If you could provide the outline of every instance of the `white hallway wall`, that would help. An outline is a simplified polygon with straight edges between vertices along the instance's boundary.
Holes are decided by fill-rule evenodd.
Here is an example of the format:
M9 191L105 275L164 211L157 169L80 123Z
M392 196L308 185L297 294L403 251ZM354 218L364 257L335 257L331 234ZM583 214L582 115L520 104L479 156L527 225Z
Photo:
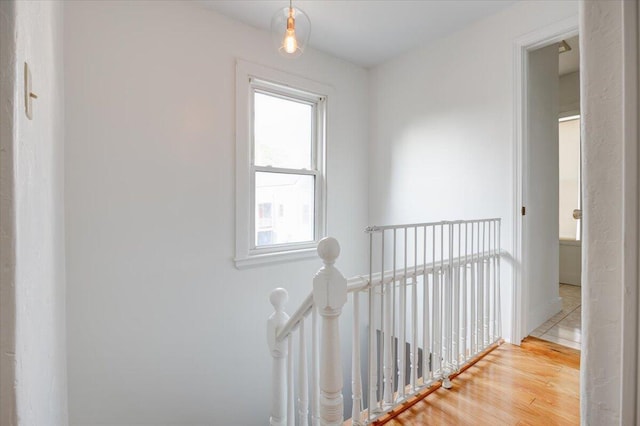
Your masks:
M580 110L580 72L577 71L572 73L566 74L560 77L559 98L559 107L560 117L579 114Z
M502 248L512 251L513 173L513 96L514 40L526 33L577 14L579 4L573 1L557 2L524 1L498 14L476 23L457 33L373 69L370 82L372 100L370 165L371 177L369 204L371 223L413 222L430 220L502 217ZM502 267L504 284L512 282L508 257ZM502 294L503 302L511 298L511 288L505 287ZM503 319L509 319L511 314L505 305ZM509 328L503 325L503 334L509 339Z
M64 196L64 141L62 35L62 4L58 2L23 1L3 2L0 7L2 35L2 163L2 218L1 222L2 280L0 291L0 308L2 312L1 387L0 425L41 425L50 426L67 424L67 393L65 303ZM33 120L27 120L24 111L24 62L30 63L33 79L32 91L39 96L34 102Z
M233 58L238 56L326 81L328 75L338 90L354 91L358 100L345 96L341 111L359 111L366 100L366 72L312 51L295 64L272 57L264 34L204 11L169 3L161 7L84 4L67 5L66 63L69 89L66 107L75 119L67 121L67 130L75 133L68 142L67 192L74 195L66 210L71 224L66 247L74 254L69 260L69 349L72 423L123 423L127 420L167 423L173 420L229 424L230 419L262 424L267 408L269 366L264 355L264 318L271 311L265 302L269 289L283 283L293 289L292 300L299 300L308 287L288 285L306 278L318 265L312 261L239 272L231 267L233 241L232 126ZM503 216L503 247L510 249L512 81L512 39L541 25L575 15L575 3L526 2L453 35L372 71L372 136L370 208L373 223L492 215ZM583 381L589 414L615 420L620 376L610 358L599 352L603 340L593 335L591 373ZM366 188L367 164L353 163L366 148L366 117L339 120L336 136L349 136L340 149L347 156L329 155L339 177L355 177L357 188ZM346 190L330 195L330 217L343 210L334 203L343 202L357 213L332 222L330 233L343 238L345 274L357 273L362 269L355 258L365 250L345 239L360 236L359 218L366 222L366 209ZM603 335L609 335L615 356L619 343L620 313L610 309L592 313L593 321L601 321ZM615 290L607 296L619 301L618 280L603 279L603 290ZM265 396L250 411L237 402L251 394ZM216 37L221 34L238 36L234 47ZM595 26L609 11L598 10L590 16ZM461 165L442 167L442 161L453 157ZM439 176L442 171L461 178L446 182ZM391 191L406 185L408 189L393 196ZM221 229L212 225L217 219L226 225ZM181 81L183 92L169 82ZM330 68L338 68L343 75L336 77ZM236 338L241 335L250 336L250 343ZM229 319L240 318L235 328ZM604 373L597 365L611 367ZM616 29L616 21L604 24Z
M285 60L274 52L269 35L216 14L192 2L65 2L66 150L66 185L69 391L71 424L198 424L241 425L264 424L268 418L271 375L271 363L266 344L266 319L272 310L267 297L273 288L284 285L290 292L289 313L308 293L320 259L241 270L234 269L235 59L241 58L332 85L336 97L329 100L328 166L328 231L342 243L342 254L337 264L348 277L366 271L367 179L367 99L368 77L366 70L312 50L296 61Z
M528 54L527 109L527 137L526 150L528 182L524 202L527 208L526 216L522 218L523 222L523 242L526 259L526 269L528 292L524 292L528 306L526 329L527 334L535 329L562 309L562 301L559 296L559 223L558 219L559 201L559 134L558 127L559 95L558 56L557 45L550 45L533 51Z
M638 165L638 135L626 134L627 120L634 125L637 133L638 111L627 110L631 100L639 96L628 86L635 76L625 68L625 59L638 59L637 47L625 52L625 36L633 37L632 32L625 33L623 22L629 24L635 21L635 34L639 29L638 17L631 17L632 1L587 1L581 4L580 12L581 36L581 75L583 82L581 95L583 164L584 177L583 188L583 265L582 296L583 328L589 331L583 335L581 359L581 417L584 425L638 424L636 400L638 362L632 346L636 345L637 319L630 313L637 307L638 283L637 235Z

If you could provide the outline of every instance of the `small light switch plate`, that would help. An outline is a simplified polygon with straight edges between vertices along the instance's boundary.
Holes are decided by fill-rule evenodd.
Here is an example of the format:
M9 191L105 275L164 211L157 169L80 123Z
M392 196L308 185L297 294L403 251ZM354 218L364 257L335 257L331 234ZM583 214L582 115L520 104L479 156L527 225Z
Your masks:
M31 95L32 91L31 90L31 72L27 63L25 61L24 68L24 82L25 104L25 113L28 119L33 120L33 111L32 102L33 98Z

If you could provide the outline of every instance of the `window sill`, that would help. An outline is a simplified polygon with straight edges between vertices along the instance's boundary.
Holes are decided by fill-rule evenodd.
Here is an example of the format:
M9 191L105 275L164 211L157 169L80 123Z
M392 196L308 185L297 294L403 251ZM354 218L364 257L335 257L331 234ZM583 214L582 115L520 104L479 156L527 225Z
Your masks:
M235 265L237 269L244 269L257 266L279 263L298 260L316 258L318 258L316 246L302 249L252 255L244 257L237 257L234 259Z

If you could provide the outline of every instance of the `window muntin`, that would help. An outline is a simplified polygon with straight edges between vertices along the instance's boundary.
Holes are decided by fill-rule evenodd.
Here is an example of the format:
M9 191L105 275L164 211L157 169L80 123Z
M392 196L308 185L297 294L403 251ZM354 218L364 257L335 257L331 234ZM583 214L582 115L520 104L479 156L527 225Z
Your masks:
M250 254L281 252L313 247L322 236L323 222L322 166L321 162L324 143L325 97L253 78L250 85L252 121L251 126L251 190L253 209L251 228ZM270 205L270 225L265 227L264 208L260 205Z

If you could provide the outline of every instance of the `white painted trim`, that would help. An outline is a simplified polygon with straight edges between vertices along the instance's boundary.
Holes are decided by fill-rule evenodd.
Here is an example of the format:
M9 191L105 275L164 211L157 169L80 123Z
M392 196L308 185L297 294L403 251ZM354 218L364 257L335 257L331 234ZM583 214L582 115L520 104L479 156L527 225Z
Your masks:
M242 258L235 258L235 264L238 269L243 269L249 267L262 265L276 263L305 259L317 258L317 251L315 246L311 248L302 249L283 252L284 251L249 256Z
M623 77L623 135L624 141L623 188L623 275L624 295L622 305L622 358L620 375L622 380L621 399L621 424L638 424L639 416L637 403L639 402L638 385L640 372L638 368L639 337L638 310L639 297L638 280L638 256L639 252L638 219L639 202L638 191L638 170L639 156L638 145L640 141L638 124L639 110L639 61L638 48L640 44L640 8L637 1L626 1L622 3L623 13L623 50L624 54Z
M236 65L236 182L235 186L236 230L236 241L234 262L237 268L241 268L276 262L290 261L314 257L316 244L327 234L327 198L326 159L328 99L332 96L333 90L330 86L298 76L238 59ZM284 245L278 250L274 247L266 249L252 248L252 210L253 202L251 161L252 157L252 147L249 120L252 110L250 92L253 88L251 81L252 77L259 81L258 85L267 89L271 83L276 87L287 87L287 94L295 93L297 89L303 93L317 95L315 101L323 108L322 114L317 113L315 165L316 169L315 219L315 241Z
M526 123L528 101L526 88L528 63L528 52L537 49L573 36L578 33L578 17L574 16L524 35L514 41L514 120L513 173L513 247L514 265L513 269L512 316L511 344L519 344L527 334L526 325L528 314L528 308L525 302L528 298L528 285L525 247L523 239L524 232L521 211L521 207L526 205L527 196L528 174L526 151L527 144L526 135L527 121Z

